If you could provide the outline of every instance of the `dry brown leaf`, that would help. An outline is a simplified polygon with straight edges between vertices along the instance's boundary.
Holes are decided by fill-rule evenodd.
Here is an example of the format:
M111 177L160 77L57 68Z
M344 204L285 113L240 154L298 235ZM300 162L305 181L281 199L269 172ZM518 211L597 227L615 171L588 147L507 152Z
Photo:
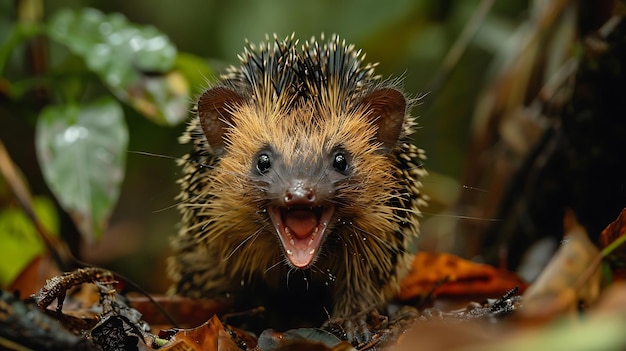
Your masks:
M626 208L621 211L621 212L617 219L606 227L602 232L600 238L600 245L602 249L608 246L613 242L622 236L626 235Z
M607 257L614 265L616 267L622 267L626 266L626 245L621 244L613 248L608 247L614 243L619 239L623 239L626 234L626 209L625 207L615 221L608 225L602 232L599 241L600 249L609 250ZM615 268L613 275L613 279L624 279L626 275L626 271L622 268Z
M566 235L560 248L537 279L527 290L523 296L524 300L524 308L520 310L520 314L525 317L540 318L548 318L559 315L568 311L573 312L577 310L580 301L591 303L597 300L600 290L601 271L597 268L583 285L579 286L580 279L599 256L600 252L590 240L584 227L578 223L572 211L567 211L564 219Z
M215 315L212 318L197 328L187 329L181 329L177 330L168 343L159 349L165 351L218 351L241 350L232 339L230 335L224 328L219 319Z
M198 326L206 321L214 315L223 315L231 306L231 301L223 299L195 299L178 296L164 296L152 295L152 299L157 303L171 316L173 320L178 322L179 326L186 327ZM145 296L130 295L128 296L130 306L142 313L143 319L151 325L161 329L171 327L171 323L155 305L156 304Z
M8 291L19 291L20 295L24 297L29 296L38 292L40 288L44 285L47 279L60 275L62 273L49 255L42 255L44 256L39 256L32 260L30 264L25 268L21 272L8 289Z
M472 262L450 254L443 253L437 254L422 252L415 255L411 271L401 284L401 290L398 299L405 300L432 293L449 296L486 296L490 295L499 296L517 286L523 291L527 285L513 273L497 269L489 265Z

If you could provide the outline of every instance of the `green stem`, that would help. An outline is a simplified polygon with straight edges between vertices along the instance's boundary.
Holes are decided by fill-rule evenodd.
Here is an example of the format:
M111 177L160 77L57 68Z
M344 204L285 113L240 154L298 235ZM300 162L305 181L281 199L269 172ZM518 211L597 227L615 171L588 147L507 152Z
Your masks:
M618 238L604 248L601 253L603 258L606 258L609 254L613 253L616 249L623 245L626 241L626 235Z

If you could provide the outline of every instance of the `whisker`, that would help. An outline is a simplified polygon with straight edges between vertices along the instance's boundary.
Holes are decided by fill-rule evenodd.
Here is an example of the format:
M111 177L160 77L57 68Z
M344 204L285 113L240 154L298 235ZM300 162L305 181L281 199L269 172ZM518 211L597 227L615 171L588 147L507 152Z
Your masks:
M183 158L160 154L142 151L128 150L127 152L129 153L141 155L168 159L176 161L179 161L184 160Z
M150 212L154 214L177 208L180 205L186 202L187 201L182 200L165 207L159 209L153 210Z
M283 264L283 260L281 260L283 259L279 260L274 264L267 268L264 272L264 273L268 273L271 269L278 267L282 262Z
M484 221L491 222L500 222L504 220L500 218L489 218L470 216L461 215L447 214L437 213L421 212L424 214L435 217L455 218L459 219L470 220Z
M237 251L247 242L251 239L255 238L260 234L261 230L259 230L254 233L255 234L250 235L240 242L231 252L225 259L226 260L230 259L235 253ZM251 241L254 242L254 240Z
M253 234L254 238L250 243L251 247L256 240L261 234L265 229L266 227L264 226L260 228Z
M295 271L295 269L294 268L290 268L287 273L286 276L286 285L288 289L289 287L289 282L291 273ZM286 258L283 258L284 261L286 261Z
M488 193L489 191L485 189L480 188L466 185L462 185L462 188L465 189L472 190L480 192Z
M204 207L209 201L209 199L203 197L203 194L197 194L188 198L184 200L177 201L172 204L162 208L158 209L152 210L152 213L158 213L177 208L177 207L185 205L188 207L199 207L197 208Z

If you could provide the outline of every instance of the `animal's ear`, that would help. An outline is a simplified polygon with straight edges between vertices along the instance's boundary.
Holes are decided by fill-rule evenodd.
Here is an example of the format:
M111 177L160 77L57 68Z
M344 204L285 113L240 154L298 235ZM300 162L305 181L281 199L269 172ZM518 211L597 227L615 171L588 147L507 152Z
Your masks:
M364 107L366 112L372 123L378 127L376 137L377 141L381 142L387 151L395 147L401 134L406 113L407 103L403 93L396 89L390 88L381 88L371 92L360 100L360 104Z
M223 148L224 140L223 138L229 124L232 124L232 114L237 105L241 105L243 98L238 93L231 89L224 87L216 87L207 90L201 95L197 103L197 114L203 131L210 146L219 153Z

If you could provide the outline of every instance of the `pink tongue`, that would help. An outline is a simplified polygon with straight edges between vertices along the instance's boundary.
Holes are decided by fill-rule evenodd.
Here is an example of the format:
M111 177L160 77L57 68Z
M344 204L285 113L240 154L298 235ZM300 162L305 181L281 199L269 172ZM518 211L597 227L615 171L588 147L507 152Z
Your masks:
M308 237L312 232L317 225L317 218L314 212L301 210L297 210L288 213L285 217L284 223L289 228L293 235L300 239Z

